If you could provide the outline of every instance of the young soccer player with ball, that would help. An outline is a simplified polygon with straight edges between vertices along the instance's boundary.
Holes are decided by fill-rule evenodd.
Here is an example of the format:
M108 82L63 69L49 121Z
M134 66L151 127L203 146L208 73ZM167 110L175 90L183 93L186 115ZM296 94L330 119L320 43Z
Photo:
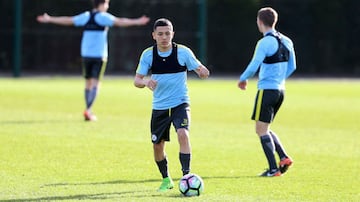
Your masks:
M109 27L116 26L122 27L133 26L139 26L147 24L149 22L149 18L145 16L133 19L116 17L107 12L110 0L93 0L93 9L79 14L75 16L51 16L46 13L36 18L41 23L50 23L67 26L75 25L74 26L84 27L81 45L81 52L83 67L83 72L85 79L85 96L86 108L83 114L86 121L95 121L97 120L96 116L92 113L91 109L98 93L98 89L100 84L100 80L105 72L108 55L108 43L107 35Z
M210 75L208 69L200 63L189 48L172 42L174 36L173 25L168 19L161 18L154 23L152 35L157 44L144 50L140 58L136 73L134 80L134 85L139 88L148 87L153 93L153 106L151 122L151 139L153 144L154 158L161 174L163 178L162 184L157 191L163 192L173 188L174 184L169 174L167 157L165 151L165 142L170 140L169 136L171 124L173 124L176 130L178 140L180 147L179 158L182 168L183 175L188 174L190 170L191 149L189 137L190 113L189 99L187 85L187 71L195 71L200 78L206 78ZM146 77L151 71L151 78Z
M294 71L296 67L295 53L292 41L287 37L276 30L275 27L278 17L277 11L269 7L259 9L257 17L257 25L259 30L264 36L257 44L254 55L250 63L240 77L238 83L238 87L243 90L246 89L249 78L254 76L260 67L259 75L258 88L252 119L256 121L256 132L260 138L261 144L269 165L269 169L259 175L266 177L281 176L292 165L293 161L286 153L281 143L279 138L274 132L270 130L270 125L278 111L284 99L285 81ZM279 168L277 165L274 153L278 153L280 159Z

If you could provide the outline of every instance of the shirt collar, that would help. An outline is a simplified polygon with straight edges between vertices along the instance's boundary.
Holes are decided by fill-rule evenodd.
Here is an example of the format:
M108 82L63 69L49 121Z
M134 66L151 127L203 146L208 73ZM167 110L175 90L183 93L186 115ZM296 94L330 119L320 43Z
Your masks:
M274 29L272 29L268 31L263 34L265 36L270 33L276 34L274 33L278 32Z

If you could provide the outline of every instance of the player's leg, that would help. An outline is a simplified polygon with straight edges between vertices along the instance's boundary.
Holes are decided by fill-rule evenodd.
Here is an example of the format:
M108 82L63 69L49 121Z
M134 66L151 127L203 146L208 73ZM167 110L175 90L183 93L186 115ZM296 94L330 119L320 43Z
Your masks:
M275 149L278 154L280 159L286 158L287 156L287 155L284 148L281 143L279 138L274 132L270 130L269 132L273 140L275 147Z
M292 165L293 161L287 154L281 142L279 137L274 132L270 130L270 134L273 140L275 145L275 149L279 156L280 160L279 165L279 169L281 173L285 173L291 165ZM274 107L274 117L275 117L282 104L284 100L284 94L285 94L283 90L280 90L276 92L278 94L275 106Z
M281 174L278 169L274 153L275 153L275 145L269 131L270 125L273 119L274 115L273 105L274 101L274 96L272 90L259 90L256 97L254 110L253 112L252 119L256 121L256 132L260 139L261 144L269 165L269 169L264 172L259 176L280 176Z
M170 125L171 123L169 118L170 114L169 110L153 110L152 114L151 123L151 138L153 145L154 159L161 174L163 179L158 191L163 192L173 188L174 184L170 176L168 169L168 162L165 150L165 141L170 141L169 135Z
M264 152L268 162L269 168L269 170L262 174L260 175L263 176L275 176L279 175L276 161L274 153L275 153L275 147L274 142L270 134L269 133L269 123L267 123L260 121L256 121L256 132L260 138L260 141Z
M83 115L84 115L85 121L92 121L96 120L96 117L92 115L91 111L92 101L92 87L93 83L92 78L93 78L92 74L94 65L94 60L92 59L87 58L83 58L82 63L83 75L85 79L85 88L84 92L85 96L85 100L86 108Z
M87 111L91 112L91 108L93 105L95 101L98 94L99 89L100 85L100 81L102 78L104 74L106 68L107 62L102 59L92 59L93 62L89 71L89 78L86 84L86 88L89 92L88 102L88 106ZM95 117L94 114L93 117Z
M189 135L190 115L190 108L188 104L183 104L173 109L172 117L175 128L177 133L180 150L179 153L179 158L182 168L182 172L184 176L190 172L191 150L191 147Z
M159 188L158 187L158 191L163 192L173 188L174 186L174 184L170 176L169 177L168 166L168 162L167 157L165 151L165 141L163 140L161 140L161 142L154 144L153 143L154 154L154 158L159 170L161 174L163 179L161 184Z
M282 145L278 136L272 131L270 131L271 136L274 142L276 151L278 153L280 160L279 165L279 169L282 174L286 172L288 169L293 163L293 162L292 158L287 155Z
M86 89L89 91L89 95L87 109L89 111L91 111L91 107L92 107L97 96L100 82L99 81L97 78L91 78L86 85Z
M165 178L169 176L168 171L168 164L166 155L165 150L165 142L166 141L162 140L158 143L154 143L153 146L154 155L154 159L156 163L163 178Z
M177 130L178 140L180 146L179 159L182 167L182 171L183 175L185 175L189 173L190 171L191 151L191 147L189 138L189 134L188 130L184 128L181 128Z

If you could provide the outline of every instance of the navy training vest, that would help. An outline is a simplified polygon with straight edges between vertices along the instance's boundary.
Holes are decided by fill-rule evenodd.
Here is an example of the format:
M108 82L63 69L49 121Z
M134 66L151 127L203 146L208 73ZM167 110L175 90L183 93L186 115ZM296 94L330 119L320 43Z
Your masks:
M271 33L269 33L264 36L271 36L276 38L279 46L278 50L271 56L266 57L263 62L264 63L268 64L272 64L281 62L285 62L289 60L289 56L290 52L287 48L281 41L280 33L279 35L278 33L275 35Z
M160 74L175 73L187 71L187 67L179 64L177 54L178 48L177 50L177 45L176 43L172 43L172 50L171 54L167 57L163 57L159 56L158 52L157 45L153 45L153 58L151 68L152 74Z
M84 30L93 31L103 31L107 28L104 26L102 26L97 23L96 23L95 19L95 15L99 13L98 11L93 12L92 10L90 13L90 17L87 23L85 24L84 29Z

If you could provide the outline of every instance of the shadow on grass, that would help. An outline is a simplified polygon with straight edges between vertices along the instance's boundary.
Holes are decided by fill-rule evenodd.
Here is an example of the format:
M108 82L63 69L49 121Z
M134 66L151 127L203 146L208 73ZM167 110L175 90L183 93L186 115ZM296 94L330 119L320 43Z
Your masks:
M161 179L149 179L147 180L116 180L112 181L96 182L75 183L60 183L50 184L46 184L40 187L55 186L79 186L98 185L115 184L119 184L138 183L159 182L161 182ZM201 178L204 180L209 179L234 179L253 178L258 178L258 176L208 176L210 177L205 176ZM180 178L174 178L172 179L176 182L180 180Z
M179 193L159 193L152 189L150 190L134 191L112 192L107 193L87 194L83 194L64 196L55 196L32 198L15 199L7 200L0 200L0 202L7 202L44 201L52 201L75 200L119 200L122 198L141 198L154 197L175 198L182 198L183 196ZM147 180L119 180L99 182L85 183L64 183L46 184L42 186L42 188L52 186L76 186L97 185L116 184L137 183L160 182L162 179L149 179ZM203 180L210 179L234 179L255 178L259 178L256 176L205 176L201 178L205 179ZM180 180L178 177L173 179L176 183L176 181Z
M138 193L138 191L136 192L129 191L126 191L122 192L114 192L108 193L88 194L83 194L64 196L51 196L47 197L29 198L18 199L4 200L0 200L0 202L18 202L45 201L53 201L72 200L102 200L117 199L127 197L129 197L125 195ZM147 195L143 194L143 196L135 196L138 197L148 197L151 195Z
M140 183L155 182L159 182L162 180L158 179L150 179L146 180L117 180L111 181L97 182L73 183L64 183L46 184L41 187L54 186L80 186L97 185L115 184L121 184L136 183Z

